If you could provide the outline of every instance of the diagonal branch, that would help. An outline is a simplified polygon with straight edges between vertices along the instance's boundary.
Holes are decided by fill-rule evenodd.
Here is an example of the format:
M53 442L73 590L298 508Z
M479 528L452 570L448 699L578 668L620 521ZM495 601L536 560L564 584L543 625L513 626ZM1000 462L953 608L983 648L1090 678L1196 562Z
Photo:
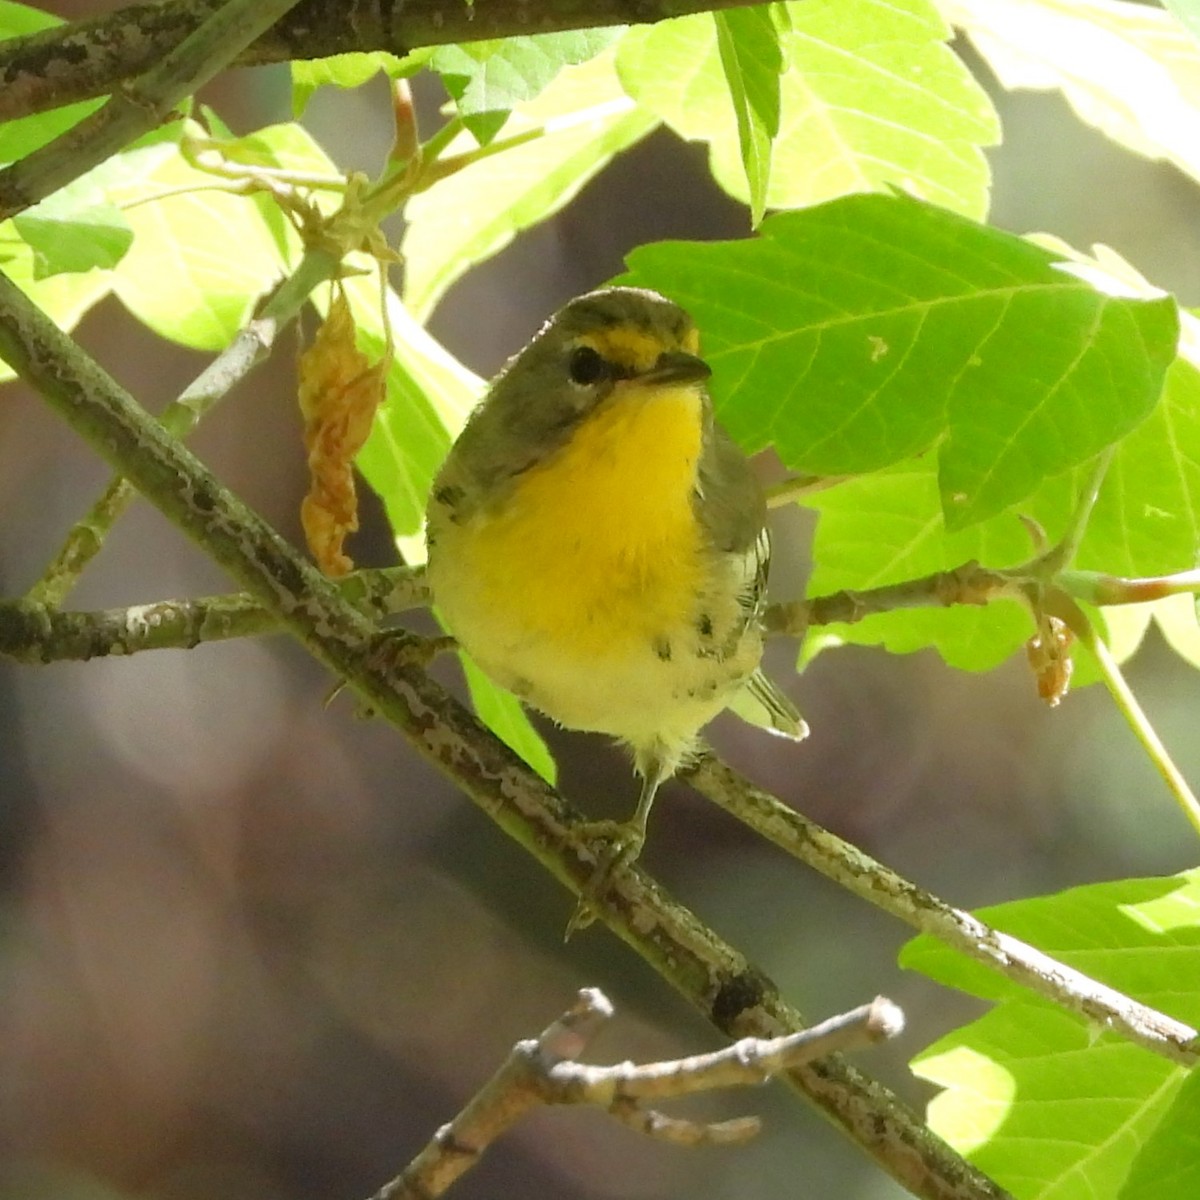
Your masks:
M192 94L298 1L294 0L224 0L181 38L167 46L132 79L122 80L104 106L25 158L0 170L0 222L21 212L86 172L165 119L180 101Z
M1194 1067L1200 1060L1200 1032L1068 967L1049 956L935 897L759 788L711 756L704 757L687 774L696 789L771 842L855 894L918 930L929 934L1053 1002L1176 1063Z
M454 782L505 831L578 896L590 883L598 866L595 848L581 832L587 820L420 669L414 640L400 630L391 635L389 653L379 649L373 623L342 600L335 588L259 517L229 494L188 450L175 441L5 277L0 274L0 354L115 468L282 620L290 632ZM728 1036L775 1037L804 1028L805 1022L764 975L663 892L642 870L628 867L616 873L602 913L606 924ZM835 1055L790 1071L786 1078L894 1178L923 1200L1003 1200L1008 1194L949 1148L894 1094Z
M316 285L336 277L341 265L341 257L320 245L308 248L293 273L280 283L255 317L241 329L232 342L175 398L160 411L158 419L167 432L181 439L188 436L202 417L267 357L279 332L294 320ZM26 619L34 614L36 606L55 608L61 605L89 562L99 552L114 524L136 496L136 490L124 477L114 477L86 514L73 525L61 547L27 596ZM166 627L175 623L165 610L154 613L159 622L158 632L150 631L136 618L127 632L122 633L117 613L100 614L101 627L89 638L82 625L64 626L68 645L90 647L87 657L166 645ZM233 628L249 633L266 631L261 624L250 625L248 615L234 597L240 620ZM181 631L188 638L194 629L202 637L205 629L224 629L225 623L193 626L186 616ZM217 636L239 636L236 631ZM9 640L0 635L0 646ZM147 643L144 635L154 632Z
M545 0L533 6L526 0L489 0L479 4L458 0L408 0L400 5L388 0L304 0L232 62L236 65L257 65L357 51L388 51L402 56L414 48L530 34L659 21L696 12L752 5L760 0ZM216 0L165 0L161 3L136 4L106 15L12 39L0 45L0 121L105 94L159 61L218 6Z

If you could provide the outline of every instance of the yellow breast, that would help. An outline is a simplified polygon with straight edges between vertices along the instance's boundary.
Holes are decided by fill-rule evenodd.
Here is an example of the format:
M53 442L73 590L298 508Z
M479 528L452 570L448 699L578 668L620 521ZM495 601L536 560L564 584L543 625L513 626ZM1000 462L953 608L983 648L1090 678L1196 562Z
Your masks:
M702 579L701 537L693 516L692 501L702 437L702 399L696 387L656 388L620 384L616 392L576 429L566 446L523 474L499 511L477 514L466 526L450 532L451 545L439 543L439 554L453 563L449 623L468 643L481 633L489 654L536 644L541 653L552 646L571 659L620 656L635 642L640 652L658 634L689 620Z

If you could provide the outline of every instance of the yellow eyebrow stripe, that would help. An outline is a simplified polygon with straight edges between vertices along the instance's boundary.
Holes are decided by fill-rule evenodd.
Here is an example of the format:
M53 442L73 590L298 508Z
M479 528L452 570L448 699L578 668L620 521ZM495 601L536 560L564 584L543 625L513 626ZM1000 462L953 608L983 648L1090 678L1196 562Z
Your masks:
M678 349L694 354L698 352L699 344L698 332L693 328L688 329L678 346L666 343L659 334L648 333L635 326L624 325L598 330L582 335L578 340L579 344L589 346L607 360L630 369L636 374L648 371L655 365L663 352Z

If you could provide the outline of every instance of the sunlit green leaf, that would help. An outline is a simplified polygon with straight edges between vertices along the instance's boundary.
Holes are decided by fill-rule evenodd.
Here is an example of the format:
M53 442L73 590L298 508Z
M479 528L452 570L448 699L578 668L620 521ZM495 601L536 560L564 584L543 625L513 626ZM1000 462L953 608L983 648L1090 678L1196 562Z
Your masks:
M766 208L773 140L779 132L780 114L780 74L784 66L777 26L768 7L721 10L713 14L720 58L733 106L750 200L752 223L757 226L762 220Z
M395 79L414 74L426 64L432 52L428 49L421 49L410 53L402 58L384 51L347 53L316 60L294 60L291 64L292 86L292 111L295 118L302 116L314 91L323 86L332 86L343 89L353 89L361 86L381 72Z
M509 112L519 103L535 98L565 66L582 64L600 53L621 35L621 29L587 29L438 47L429 58L430 66L439 73L466 126L481 145L491 141L507 121Z
M1187 28L1194 38L1200 39L1200 0L1162 0L1164 6Z
M1052 255L1026 241L907 198L861 195L769 219L756 239L706 244L665 243L634 250L626 281L660 289L690 310L703 332L717 409L732 434L750 451L772 444L788 468L825 475L848 475L879 469L925 452L937 454L939 489L947 527L954 530L996 515L1032 494L1047 478L1082 463L1132 430L1154 410L1177 345L1178 321L1173 302L1106 295L1056 264Z
M544 741L533 728L519 701L513 696L493 683L465 653L461 657L475 712L486 725L540 775L553 785L557 775L556 765Z
M1134 1160L1130 1171L1119 1193L1119 1200L1190 1200L1200 1194L1200 1073L1190 1072L1173 1096L1169 1107L1147 1138L1141 1151Z
M387 379L387 398L356 464L383 502L398 548L407 563L424 562L423 519L431 483L450 445L482 391L482 383L421 328L392 296L388 308L394 355ZM463 655L463 662L476 712L490 728L546 779L553 781L555 769L551 756L515 697L494 685ZM373 361L383 353L384 334L374 281L360 276L344 282L360 332L360 343Z
M114 271L114 291L135 316L161 336L195 348L213 350L223 348L247 320L257 299L279 278L284 266L277 238L264 214L266 202L227 193L227 182L191 166L176 152L128 187L110 187L110 198L122 205L134 235L133 245Z
M1095 1028L931 938L921 936L902 951L901 964L998 1003L994 1011L943 1038L914 1059L914 1071L945 1089L929 1106L932 1127L1015 1195L1059 1199L1085 1195L1096 1200L1128 1200L1129 1196L1187 1200L1192 1196L1175 1127L1193 1109L1192 1091L1180 1092L1187 1075L1183 1067ZM1190 872L1173 878L1118 881L982 910L983 919L1082 972L1191 1025L1200 1020L1200 991L1190 982L1200 977L1200 873ZM1147 1191L1154 1170L1157 1188Z
M1200 145L1193 134L1200 120L1200 44L1172 15L1153 5L1110 0L1105 3L1080 3L1068 0L938 0L947 18L963 28L1005 88L1060 89L1079 116L1115 141L1139 154L1171 161L1194 179L1200 179Z
M948 534L942 521L935 463L926 457L854 479L807 499L820 516L813 543L813 568L808 587L809 595L826 595L843 589L864 590L918 578L975 560L994 567L1015 566L1033 555L1027 530L1015 516L1006 515ZM831 635L839 642L883 646L893 653L907 653L933 646L948 664L964 670L990 670L1016 652L1034 631L1026 608L1012 600L983 606L965 605L902 608L866 617L855 624L813 629L803 648L806 660L825 647ZM1072 489L1057 480L1036 510L1052 530L1062 526L1070 509Z
M499 252L516 234L558 212L616 155L655 128L655 118L637 109L624 94L615 75L610 54L580 66L565 69L541 95L517 109L507 131L510 136L545 127L545 133L521 145L475 161L412 198L404 211L408 223L402 243L406 303L417 318L425 319L449 287L471 267ZM452 144L447 154L470 152L474 141L466 133Z
M132 244L133 233L120 210L106 200L97 187L85 181L84 188L77 185L61 189L37 205L14 218L14 228L33 252L35 278L43 278L57 274L87 271L93 268L110 269L118 263Z
M930 0L804 0L786 5L787 20L778 22L780 45L788 66L781 79L779 134L773 144L766 206L781 208L812 204L853 191L881 190L890 185L978 218L987 212L989 174L981 148L998 139L999 125L987 96L946 43L950 29ZM742 200L749 196L737 123L729 102L714 25L707 13L629 30L618 50L618 70L630 94L686 138L709 142L713 172L720 185Z
M35 114L0 123L0 164L16 161L55 138L101 105L104 100L96 99L56 108ZM61 23L61 19L41 10L7 0L0 0L0 39L26 35Z
M75 327L86 312L111 291L111 275L107 272L93 271L36 278L32 253L26 245L5 234L12 230L11 223L0 224L0 254L5 274L19 287L63 330L70 331ZM0 383L12 379L15 374L6 362L0 361Z

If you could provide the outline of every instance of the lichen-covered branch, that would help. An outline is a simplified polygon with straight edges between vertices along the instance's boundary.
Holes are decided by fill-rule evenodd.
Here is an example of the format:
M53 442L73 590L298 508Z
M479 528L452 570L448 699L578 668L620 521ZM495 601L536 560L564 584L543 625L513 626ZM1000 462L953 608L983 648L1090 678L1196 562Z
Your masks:
M81 661L110 656L125 656L149 650L192 648L202 643L283 632L284 626L275 613L247 592L167 601L105 610L72 612L29 600L0 602L0 657L30 665L63 661ZM398 567L360 571L337 583L342 598L374 622L425 603L427 598L421 569Z
M462 791L578 896L591 883L598 865L595 848L582 831L587 820L423 672L418 648L404 631L394 631L386 648L377 643L374 624L342 599L335 588L254 513L228 494L185 447L176 442L8 280L0 273L0 353L87 441L185 533L194 538L376 713L397 727L415 748L456 782ZM775 1037L804 1028L806 1023L781 997L772 982L664 893L640 868L626 867L614 872L601 919L730 1037ZM916 1114L887 1089L835 1055L790 1071L786 1078L894 1178L923 1200L1002 1200L1007 1194L938 1139Z
M293 321L315 287L335 277L341 265L341 257L319 246L308 248L294 271L276 288L257 316L245 325L229 345L159 414L159 423L172 436L185 439L202 417L268 356L279 331ZM31 606L60 607L88 563L98 553L113 525L138 493L128 481L116 475L84 516L70 528L64 542L26 598ZM78 615L67 645L92 645L86 657L167 646L166 631L173 623L161 608L150 615L160 624L149 641L143 636L152 632L136 614L130 631L121 634L119 614L101 614L104 628L89 635ZM180 632L186 637L198 634L197 640L209 640L208 635L230 637L267 631L266 623L225 625L189 624L186 620ZM29 661L78 656L74 651L60 653L47 648ZM0 635L0 654L7 645L14 654L14 643Z
M457 0L409 0L399 5L390 0L303 0L233 61L235 65L257 65L350 52L384 50L400 55L419 47L576 29L653 22L701 11L747 6L758 0L544 0L534 5L525 0L492 0L475 4ZM0 121L109 93L121 83L148 70L219 6L218 0L164 0L160 3L137 4L94 18L0 43Z
M688 774L689 780L700 792L779 847L852 892L919 931L928 933L1055 1003L1174 1062L1192 1067L1200 1060L1200 1032L1070 968L1021 941L993 928L925 891L756 786L711 756L704 756Z
M47 144L0 170L0 222L19 213L110 157L133 139L155 128L180 102L202 86L294 4L297 0L225 0L176 43L169 46L132 79L123 80L105 105Z

